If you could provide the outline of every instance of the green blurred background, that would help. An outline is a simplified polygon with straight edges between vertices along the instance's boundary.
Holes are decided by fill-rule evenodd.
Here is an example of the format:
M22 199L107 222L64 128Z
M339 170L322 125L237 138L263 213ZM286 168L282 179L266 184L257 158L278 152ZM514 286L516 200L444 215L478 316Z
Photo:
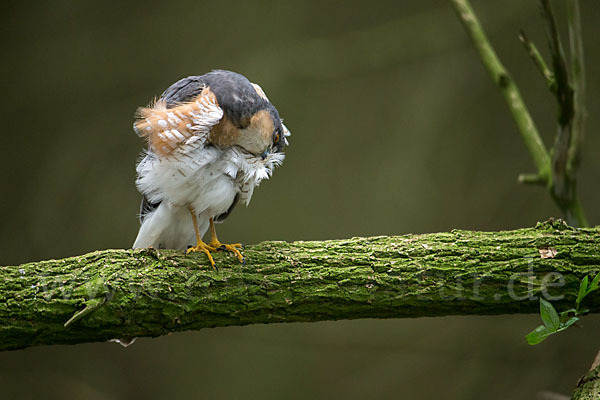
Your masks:
M238 207L218 232L224 241L294 240L445 231L453 228L491 230L524 227L560 214L543 189L518 185L517 174L535 170L499 93L495 90L447 0L397 1L176 1L165 2L4 2L2 16L2 121L0 265L68 256L105 248L127 248L136 237L139 197L134 185L134 167L143 143L131 130L134 112L179 78L221 68L239 71L264 88L293 133L284 166L257 190L249 208ZM524 316L427 318L408 320L368 320L209 329L138 341L127 349L111 343L42 347L0 354L0 397L5 398L87 399L216 398L315 398L532 399L540 389L569 393L597 353L600 318L592 315L583 321L584 329L571 329L537 347L527 347L523 335L538 324L538 315ZM536 1L480 0L473 3L497 51L518 82L546 143L552 143L555 130L555 104L516 37L523 27L546 55L545 37ZM581 2L588 73L588 131L578 189L590 223L600 222L598 175L600 171L598 117L600 9L594 1ZM561 2L555 2L557 15L566 15Z

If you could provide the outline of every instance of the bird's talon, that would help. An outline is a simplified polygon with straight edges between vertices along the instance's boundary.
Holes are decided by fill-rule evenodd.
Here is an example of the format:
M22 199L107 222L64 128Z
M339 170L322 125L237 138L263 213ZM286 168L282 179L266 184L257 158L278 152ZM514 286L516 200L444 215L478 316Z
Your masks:
M209 245L201 241L199 242L198 242L196 246L189 246L186 250L186 254L188 254L194 252L201 252L205 253L208 258L212 268L218 271L218 269L215 262L213 256L212 258L211 252L217 251L216 250L216 249Z
M242 254L238 249L239 248L243 248L241 244L240 243L230 244L224 244L218 241L214 240L208 244L208 246L221 251L228 251L233 253L238 259L240 263L244 264L244 258Z

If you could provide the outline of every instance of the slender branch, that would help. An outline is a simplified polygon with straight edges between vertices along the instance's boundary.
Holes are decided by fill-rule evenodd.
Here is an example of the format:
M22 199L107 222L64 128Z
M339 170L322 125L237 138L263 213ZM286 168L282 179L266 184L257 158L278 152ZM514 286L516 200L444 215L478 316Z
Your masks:
M555 93L558 105L558 129L552 153L552 194L561 209L567 213L566 218L570 224L575 224L573 213L569 212L569 206L573 201L574 193L574 186L567 175L567 166L568 154L571 138L571 123L573 116L573 90L570 85L566 59L563 50L552 9L549 0L541 0L541 8L543 17L546 22L546 29L549 47L552 59L552 63L557 87Z
M574 179L577 170L580 163L580 152L584 134L584 124L586 116L585 103L585 69L581 22L579 4L578 0L568 0L567 5L569 36L571 63L571 79L574 92L574 97L573 108L574 113L572 126L571 141L568 152L567 169L567 174Z
M559 310L569 308L576 298L580 279L600 270L600 229L574 229L559 221L549 221L533 228L499 232L454 231L445 233L305 242L267 242L245 248L246 266L240 265L235 257L223 253L214 255L221 272L212 271L204 255L187 256L179 250L105 250L71 258L0 267L0 351L44 344L77 343L124 338L123 343L140 336L156 336L179 331L209 327L263 323L325 320L520 313L536 313L539 309L538 297L559 300L554 304ZM600 294L591 294L584 305L593 312L600 312Z
M481 25L468 1L469 0L450 0L459 18L474 44L487 70L503 95L517 125L523 140L538 170L538 175L548 182L550 181L550 158L531 116L516 85L499 59L485 34Z
M555 79L552 70L548 67L540 53L535 44L530 41L522 29L519 34L519 39L520 39L536 67L546 82L548 87L551 92L556 93L557 88Z
M552 152L552 179L551 194L556 202L565 214L566 219L569 224L577 226L588 226L587 221L576 193L576 166L579 162L579 150L582 137L584 117L583 100L584 79L583 72L583 54L578 3L576 1L570 5L569 32L571 47L571 65L578 69L569 79L567 64L551 6L549 0L541 0L541 5L543 16L546 22L548 40L557 87L555 94L558 102L558 127L556 139ZM578 102L576 111L574 101Z
M536 174L521 174L518 179L521 183L546 185L554 201L564 214L568 223L575 226L588 226L583 209L576 193L576 171L580 161L580 152L585 114L584 102L584 77L581 27L577 0L570 0L569 7L570 40L572 57L571 64L577 71L573 73L573 83L570 82L567 65L549 0L541 0L543 15L546 22L553 70L549 69L534 44L530 42L521 30L520 38L550 89L557 99L559 119L558 131L552 151L549 156L516 85L498 58L484 32L468 0L450 0L453 7L479 53L484 65L504 97L516 123L527 148L538 170Z
M543 16L546 22L546 28L549 46L552 59L553 70L553 74L556 81L557 88L555 93L559 104L559 122L560 126L568 126L573 116L573 90L570 85L566 59L561 42L553 12L549 0L541 0Z
M587 227L589 225L582 206L578 197L575 192L575 198L570 207L569 213L572 213L573 217L572 219L577 222L575 224L570 224L573 226Z
M546 186L547 182L545 178L537 174L531 174L523 173L518 176L518 182L524 184L539 185Z

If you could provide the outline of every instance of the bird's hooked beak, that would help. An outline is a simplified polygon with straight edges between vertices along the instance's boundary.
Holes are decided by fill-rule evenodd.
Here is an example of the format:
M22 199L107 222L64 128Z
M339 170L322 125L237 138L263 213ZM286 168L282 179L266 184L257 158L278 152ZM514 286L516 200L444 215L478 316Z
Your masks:
M260 156L261 156L262 160L265 160L270 153L271 151L271 147L267 147L264 151Z

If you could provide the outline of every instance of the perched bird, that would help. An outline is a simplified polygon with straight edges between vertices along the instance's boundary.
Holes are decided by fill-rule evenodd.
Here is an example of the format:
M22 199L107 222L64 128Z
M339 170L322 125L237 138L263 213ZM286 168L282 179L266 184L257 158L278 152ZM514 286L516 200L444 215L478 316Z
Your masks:
M290 133L282 122L277 110L270 102L261 88L240 74L223 70L216 70L203 75L186 77L173 84L150 107L138 109L134 131L147 141L148 148L138 165L136 185L143 196L140 213L141 226L133 247L138 248L152 247L156 248L185 249L189 252L204 252L215 269L215 264L211 252L226 250L234 253L240 262L244 261L239 244L222 244L217 238L214 223L224 221L238 202L249 204L255 187L263 180L270 177L275 167L280 165L285 157L283 151ZM207 244L201 239L210 226L211 238Z

